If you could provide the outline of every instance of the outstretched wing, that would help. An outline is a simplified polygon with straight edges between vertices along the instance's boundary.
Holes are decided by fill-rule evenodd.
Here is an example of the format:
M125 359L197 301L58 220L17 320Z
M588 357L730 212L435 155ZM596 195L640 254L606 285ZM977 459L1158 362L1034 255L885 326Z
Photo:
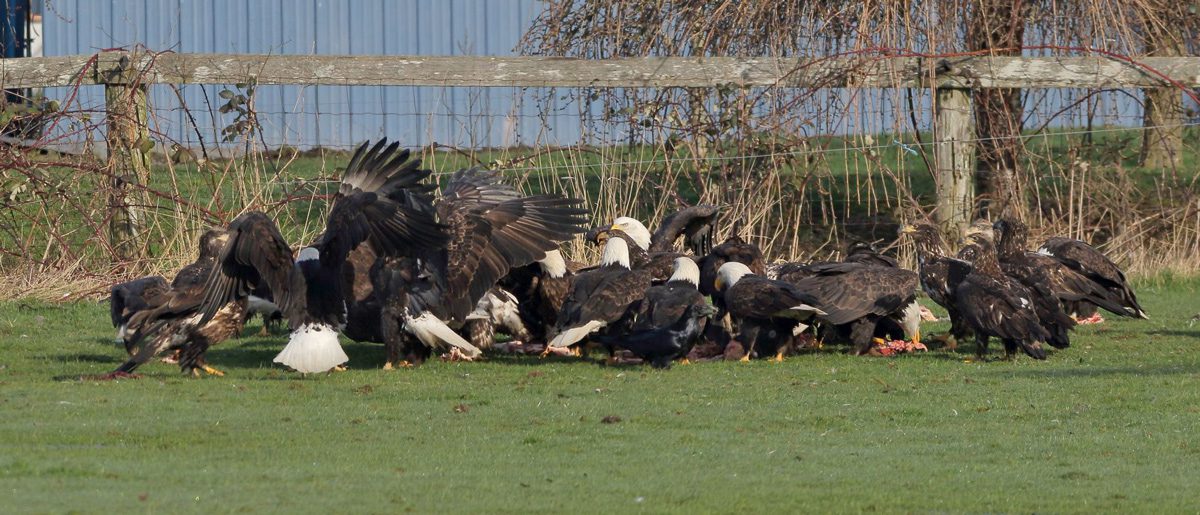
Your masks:
M673 251L675 242L680 236L684 236L687 247L694 255L705 255L713 249L713 238L719 207L714 205L698 205L685 208L670 215L662 220L659 227L652 236L649 251L654 252Z
M470 312L480 298L513 268L526 265L545 258L547 252L558 249L560 243L583 231L586 211L578 208L579 201L550 195L522 197L512 188L502 183L497 172L479 169L470 169L455 173L437 207L441 222L447 225L452 236L444 254L436 265L441 267L440 274L443 279L441 300L451 319L460 320Z
M412 159L408 150L398 150L398 143L387 144L384 139L372 146L367 142L358 147L347 166L339 191L326 222L326 229L311 246L317 248L323 265L333 267L340 266L352 250L365 241L370 241L378 254L394 256L410 256L444 246L448 238L444 227L436 222L431 200L428 194L433 186L421 183L431 172L419 168L420 160Z
M269 286L275 298L275 303L287 314L291 295L291 274L294 262L291 249L274 222L262 212L253 211L242 214L231 223L228 230L229 236L206 283L201 310L203 314L200 325L206 323L227 303L249 296L252 290L263 283Z

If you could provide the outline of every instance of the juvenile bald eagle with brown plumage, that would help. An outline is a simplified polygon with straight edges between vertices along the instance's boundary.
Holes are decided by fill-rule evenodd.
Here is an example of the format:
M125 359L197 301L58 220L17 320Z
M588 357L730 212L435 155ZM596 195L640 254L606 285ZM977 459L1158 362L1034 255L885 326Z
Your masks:
M211 346L240 333L247 315L246 299L236 299L222 304L210 319L203 320L201 310L209 277L217 265L217 259L230 236L226 230L213 229L203 232L199 240L199 257L178 272L167 290L146 300L146 306L130 317L125 326L125 347L131 356L107 377L119 377L129 375L142 365L165 351L183 350L190 345ZM201 370L217 376L223 373L205 363L203 354L183 353L179 362L182 371L195 374Z
M761 249L756 245L744 241L738 234L738 228L736 224L731 234L722 244L716 246L699 260L700 276L699 290L704 295L711 296L716 293L715 283L720 267L726 263L733 262L743 263L750 269L751 273L761 276L766 276L766 266Z
M916 273L895 267L850 262L846 263L826 263L806 266L806 275L795 274L780 277L813 297L825 314L821 318L823 323L841 327L838 332L846 332L856 354L866 354L870 349L879 330L894 338L910 338L919 344L919 307L916 302L916 293L919 286L919 279Z
M161 276L156 275L143 277L114 285L110 290L110 316L113 327L117 329L117 340L123 343L129 333L127 325L133 315L148 308L148 301L164 293L170 289L170 284Z
M970 235L967 240L969 249L975 257L972 272L956 287L955 298L957 308L974 332L977 346L976 353L981 358L986 356L989 339L993 337L1000 338L1009 357L1019 348L1034 359L1046 359L1046 354L1041 344L1051 336L1043 327L1038 317L1029 291L1017 281L1004 274L1000 267L993 244L985 238L978 235Z
M658 228L651 237L649 252L670 252L675 251L675 243L680 237L684 238L685 248L694 255L699 256L705 255L712 250L716 223L719 210L718 206L702 204L681 209L664 218L660 223Z
M870 242L860 241L850 242L847 248L847 252L843 262L886 267L897 268L900 266L895 258L880 253Z
M1075 297L1078 292L1069 291L1068 282L1080 278L1064 269L1052 260L1046 261L1025 250L1027 227L1016 219L1001 219L994 223L998 259L1001 269L1006 275L1015 279L1028 289L1036 312L1041 323L1049 335L1047 343L1059 349L1070 347L1069 334L1077 323L1063 311L1062 297Z
M971 336L971 329L959 313L955 299L955 291L964 278L971 272L972 266L970 262L952 257L938 228L929 224L902 226L901 235L911 237L915 245L921 289L936 303L947 310L951 323L950 336L956 342Z
M1109 302L1100 302L1096 299L1087 298L1069 302L1067 311L1085 317L1095 313L1095 307L1099 306L1121 316L1145 319L1149 318L1138 302L1135 293L1120 268L1099 250L1081 241L1068 238L1057 237L1049 239L1038 248L1037 253L1053 258L1103 289L1107 293L1102 297Z
M529 342L546 343L547 333L555 327L558 315L566 299L575 271L572 264L566 261L559 250L554 250L547 253L546 258L525 266L513 269L508 275L499 282L499 286L512 294L517 300L518 314L525 328Z

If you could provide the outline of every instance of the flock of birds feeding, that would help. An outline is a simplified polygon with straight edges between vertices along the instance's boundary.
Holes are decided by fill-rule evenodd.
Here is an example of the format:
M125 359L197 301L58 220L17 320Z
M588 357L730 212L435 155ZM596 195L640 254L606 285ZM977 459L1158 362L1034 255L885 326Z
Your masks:
M131 377L140 365L167 352L186 373L223 375L204 359L209 346L241 333L247 317L260 312L265 321L286 320L291 337L274 361L305 374L340 369L348 361L337 336L384 344L387 368L418 365L436 353L448 359L474 360L494 344L497 331L511 335L507 350L582 356L589 345L606 348L610 359L641 360L655 367L669 367L674 360L782 358L790 352L831 342L848 343L856 354L887 354L921 348L918 288L948 311L952 329L940 338L948 347L973 336L981 358L991 338L999 338L1010 358L1019 350L1038 360L1047 358L1043 344L1065 349L1072 329L1080 320L1095 320L1098 307L1121 316L1147 318L1119 268L1096 249L1075 239L1051 238L1033 252L1026 249L1027 228L1018 221L978 222L967 230L960 250L952 256L939 230L930 225L906 226L900 232L916 244L918 271L905 270L867 244L853 244L842 262L765 264L761 250L735 236L714 247L716 206L690 206L665 218L655 233L628 216L586 232L585 239L603 247L599 264L588 268L564 259L559 246L586 231L587 214L578 200L552 195L523 196L497 173L476 167L454 173L438 196L410 152L383 141L358 147L347 166L322 234L295 254L273 221L261 212L245 212L224 229L211 229L201 236L199 259L180 270L170 284L160 276L146 277L112 287L111 317L130 358L105 378ZM687 252L675 251L681 237Z

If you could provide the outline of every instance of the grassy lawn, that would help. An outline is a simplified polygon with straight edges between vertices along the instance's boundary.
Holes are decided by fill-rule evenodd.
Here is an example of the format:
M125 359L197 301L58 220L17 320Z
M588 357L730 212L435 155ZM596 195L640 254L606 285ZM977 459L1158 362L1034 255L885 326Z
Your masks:
M79 375L103 373L118 365L124 352L112 344L104 304L0 303L0 512L231 512L254 511L343 512L453 511L846 512L978 511L997 512L1194 511L1200 408L1199 328L1190 327L1199 282L1179 281L1167 287L1147 282L1139 291L1153 321L1115 320L1078 329L1073 348L1053 354L1047 362L966 362L970 348L894 358L855 358L834 350L789 358L785 363L705 363L659 371L641 367L606 368L585 362L497 356L482 363L430 363L419 369L384 372L381 347L348 343L352 371L303 378L270 365L284 337L257 338L257 322L247 327L247 337L214 348L209 360L229 374L224 378L185 379L169 364L148 365L143 379L114 382L80 381Z

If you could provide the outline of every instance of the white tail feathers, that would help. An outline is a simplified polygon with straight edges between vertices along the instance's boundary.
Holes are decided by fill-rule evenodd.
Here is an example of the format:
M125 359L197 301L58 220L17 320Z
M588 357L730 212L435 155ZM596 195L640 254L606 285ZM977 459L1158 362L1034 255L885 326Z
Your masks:
M482 352L449 327L441 320L430 313L424 313L417 317L407 317L405 321L405 327L407 331L415 336L425 345L435 349L443 348L443 344L455 347L471 358L479 357Z
M814 316L824 316L828 314L817 307L805 304L801 304L796 306L791 307L786 310L798 315L799 315L805 319Z
M305 324L291 333L287 346L272 360L302 373L315 373L328 371L350 360L338 341L338 333L334 328L323 324Z
M279 307L273 302L254 295L249 295L247 301L247 312L251 314L259 314L265 317L273 315L276 312L280 311Z
M558 348L567 347L580 341L590 334L606 326L604 321L591 320L581 326L572 327L565 330L554 337L550 342L549 346Z

